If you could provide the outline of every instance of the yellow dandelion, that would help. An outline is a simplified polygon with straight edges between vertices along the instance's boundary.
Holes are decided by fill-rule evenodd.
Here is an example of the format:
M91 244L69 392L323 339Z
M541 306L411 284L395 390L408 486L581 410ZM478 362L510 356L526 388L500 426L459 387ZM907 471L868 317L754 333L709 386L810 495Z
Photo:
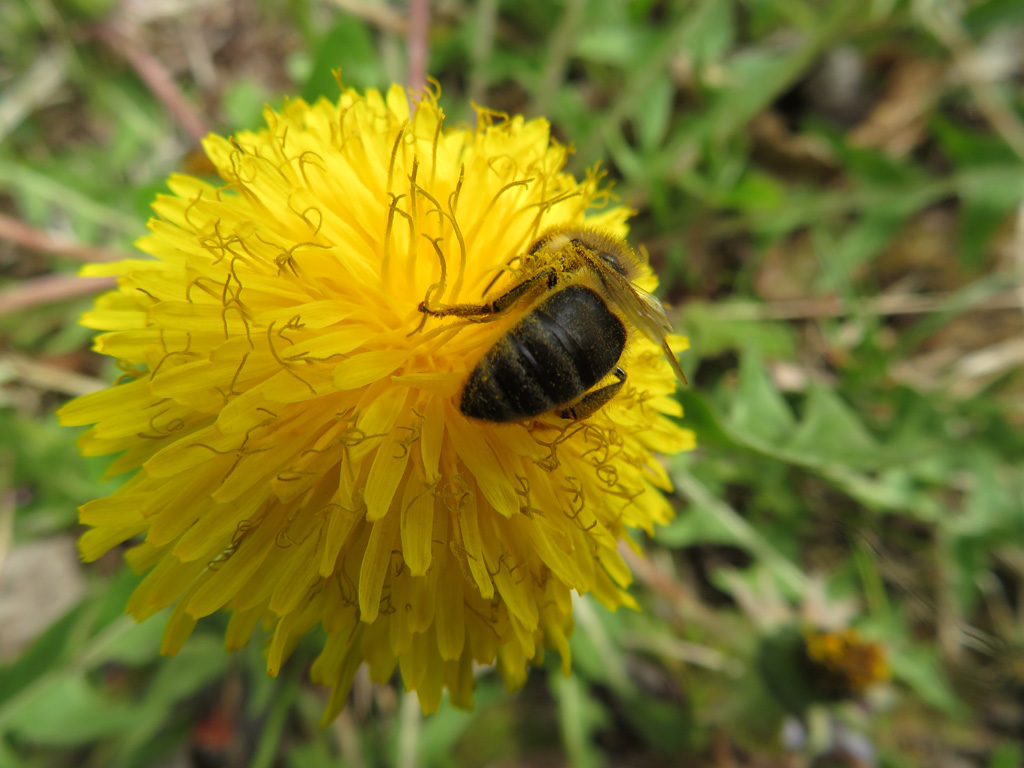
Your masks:
M457 706L472 706L473 664L495 665L511 689L523 684L528 666L554 647L568 673L572 592L591 592L610 609L634 604L626 589L632 578L616 547L628 530L666 522L673 512L662 493L670 484L652 452L673 453L693 446L692 435L667 417L680 415L671 368L657 345L633 333L620 362L629 378L612 400L584 420L549 413L505 424L469 418L460 409L459 394L475 365L510 327L512 316L484 322L426 316L419 307L480 301L490 283L516 274L516 260L549 228L585 225L621 238L628 210L609 206L597 173L580 181L563 171L567 149L551 141L548 122L478 113L476 128L446 128L435 96L427 95L411 113L406 91L394 86L385 93L344 91L338 103L291 101L279 112L267 111L268 128L228 139L210 135L204 146L224 185L175 174L139 247L153 258L89 267L86 274L119 276L118 290L101 297L81 322L100 331L95 348L117 359L125 372L115 387L68 403L59 413L66 425L94 424L80 441L86 455L120 453L110 471L134 473L116 494L83 505L81 552L88 561L129 540L128 562L146 575L127 607L140 621L174 603L162 650L176 653L201 618L223 608L231 612L226 645L241 648L259 623L272 630L267 649L268 672L275 676L301 636L321 624L327 639L312 669L312 678L333 688L327 716L341 710L360 664L379 682L398 670L427 712L438 708L444 688ZM657 281L647 273L636 284L650 290Z
M828 631L806 626L802 632L805 658L813 674L815 685L821 689L823 694L837 699L863 695L870 687L887 681L890 677L886 651L882 644L864 639L857 630L849 627L833 631Z

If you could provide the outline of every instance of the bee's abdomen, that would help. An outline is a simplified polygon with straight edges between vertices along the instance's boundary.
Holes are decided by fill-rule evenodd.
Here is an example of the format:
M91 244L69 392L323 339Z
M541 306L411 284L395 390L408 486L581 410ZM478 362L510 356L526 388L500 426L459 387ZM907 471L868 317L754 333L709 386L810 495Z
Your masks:
M480 361L470 375L461 398L460 411L469 416L495 422L507 422L536 416L568 403L582 395L608 374L617 363L625 346L626 332L622 323L609 309L597 293L580 285L571 285L545 299L497 342Z

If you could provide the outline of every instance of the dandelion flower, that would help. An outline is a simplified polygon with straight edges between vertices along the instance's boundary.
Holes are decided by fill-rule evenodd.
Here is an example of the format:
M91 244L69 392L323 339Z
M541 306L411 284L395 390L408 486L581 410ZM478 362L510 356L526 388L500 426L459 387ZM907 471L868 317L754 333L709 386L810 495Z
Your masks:
M881 643L865 640L856 629L849 627L834 631L828 631L806 626L802 631L805 665L808 669L808 676L814 679L824 698L838 700L846 698L861 696L872 686L885 682L891 677L885 648Z
M279 112L267 111L267 128L228 139L211 135L203 146L224 183L220 187L183 175L172 176L139 248L152 257L87 268L87 275L118 275L118 289L100 298L81 322L100 331L94 347L118 360L125 373L115 387L69 402L59 414L67 425L93 424L80 441L86 455L119 453L110 471L133 473L118 493L83 505L81 552L88 561L127 541L129 564L146 574L127 607L140 620L174 604L164 637L163 651L176 653L201 618L221 609L231 612L226 645L241 648L259 623L272 631L267 648L268 672L275 676L301 636L322 624L326 639L311 676L332 688L328 717L342 709L357 668L367 663L372 680L387 681L397 669L426 712L437 709L445 688L456 705L472 706L473 664L495 665L510 689L519 686L547 647L557 650L568 673L572 591L591 594L611 609L635 604L626 590L631 576L616 547L627 531L668 521L668 478L652 455L691 448L693 435L667 417L679 415L671 369L655 343L632 339L622 360L630 379L615 399L586 421L572 422L548 415L508 425L469 420L458 408L458 393L474 365L509 323L423 323L420 301L474 301L509 262L551 226L585 224L624 237L627 209L610 206L597 173L580 181L563 171L568 150L551 140L548 122L478 113L476 127L446 128L436 97L427 94L411 112L406 91L394 86L385 93L344 91L337 103L291 101ZM649 274L639 284L650 290L657 281Z

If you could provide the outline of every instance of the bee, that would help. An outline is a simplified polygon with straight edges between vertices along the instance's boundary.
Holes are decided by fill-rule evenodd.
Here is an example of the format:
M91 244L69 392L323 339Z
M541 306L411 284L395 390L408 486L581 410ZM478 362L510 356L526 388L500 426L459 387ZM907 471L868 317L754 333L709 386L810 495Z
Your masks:
M619 363L632 328L638 330L662 347L677 376L685 383L685 377L666 340L672 330L661 302L632 282L642 273L646 263L625 241L595 229L557 226L543 234L521 258L523 267L519 281L500 296L487 303L431 307L421 301L418 311L435 318L456 317L479 323L494 320L518 308L529 307L520 320L504 333L474 366L462 390L459 407L463 415L496 423L514 422L552 412L566 420L585 420L609 402L623 388L628 376ZM611 375L615 380L593 388ZM497 278L483 291L486 296Z

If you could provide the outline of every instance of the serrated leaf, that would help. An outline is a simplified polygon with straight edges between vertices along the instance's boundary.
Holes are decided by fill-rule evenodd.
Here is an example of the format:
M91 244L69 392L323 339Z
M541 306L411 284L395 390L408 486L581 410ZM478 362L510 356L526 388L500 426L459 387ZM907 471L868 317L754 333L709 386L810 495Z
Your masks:
M883 472L876 478L837 463L824 464L816 462L809 466L818 471L838 488L869 509L883 510L900 513L921 521L936 522L948 509L925 490L918 489L908 482L905 474Z
M789 596L802 595L806 585L806 578L797 566L786 557L763 533L752 525L725 502L715 497L711 491L695 477L678 465L673 467L671 475L678 494L686 498L696 507L707 511L701 514L710 515L718 525L722 526L733 543L753 555L773 578L780 588Z
M821 229L814 230L816 251L827 255L820 260L821 268L820 285L826 290L847 292L861 268L881 253L904 227L907 218L918 206L917 200L913 200L904 206L888 206L884 209L865 212L862 218L854 225L846 229L829 244L823 243Z
M708 401L706 396L694 388L684 388L677 393L677 399L682 403L687 428L694 430L698 436L698 445L705 448L710 444L735 446L735 441L726 431L717 412Z
M785 441L784 448L791 453L806 456L811 462L832 461L850 467L874 467L879 463L879 445L852 410L832 391L816 384L808 393L805 416L789 440Z
M987 451L974 451L968 460L971 470L970 485L962 513L948 518L945 523L946 529L955 535L983 537L987 534L999 534L1006 524L1020 521L1021 500L1014 495L1009 487L1008 478L1004 477L999 457Z

